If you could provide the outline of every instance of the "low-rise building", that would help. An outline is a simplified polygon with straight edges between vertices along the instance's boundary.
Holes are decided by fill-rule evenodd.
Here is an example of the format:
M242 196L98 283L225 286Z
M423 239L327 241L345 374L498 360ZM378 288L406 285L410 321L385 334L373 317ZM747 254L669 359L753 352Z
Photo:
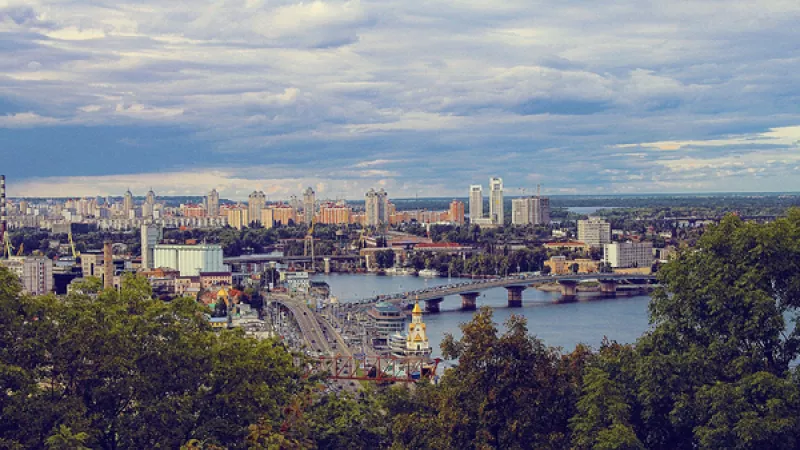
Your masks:
M578 259L570 260L563 256L554 256L544 262L545 266L550 268L551 274L558 275L566 275L574 273L572 269L574 264L577 264L577 273L594 273L598 271L598 262L590 259Z
M200 272L199 275L200 287L204 289L208 288L212 286L223 285L231 286L233 283L232 276L232 272Z
M384 349L388 348L390 337L395 334L402 333L405 329L405 314L399 307L387 302L379 302L367 311L368 323L368 332L372 339L373 346L380 349Z

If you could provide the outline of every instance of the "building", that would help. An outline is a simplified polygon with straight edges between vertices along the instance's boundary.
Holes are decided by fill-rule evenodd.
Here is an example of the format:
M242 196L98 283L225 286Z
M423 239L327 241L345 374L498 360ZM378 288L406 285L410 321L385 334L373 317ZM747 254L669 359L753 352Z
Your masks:
M389 215L388 195L382 188L378 191L371 189L365 194L365 204L366 226L372 226L377 227L389 223Z
M314 190L309 186L303 193L303 216L305 224L309 224L313 221L316 211L316 203L315 194Z
M502 178L496 177L492 177L489 184L490 188L490 193L489 216L493 223L499 225L504 225L504 210L503 187L503 183Z
M5 260L0 260L0 267L4 267L18 277L22 285L24 293L32 295L44 295L53 292L54 286L53 265L53 261L44 257L15 257L13 256Z
M517 198L512 200L512 224L517 225L546 225L550 223L550 213L549 198L536 196L538 197L527 197Z
M202 272L229 272L223 262L223 253L221 245L211 244L187 245L170 245L160 244L155 246L154 251L154 263L155 267L159 267L170 268L178 270L182 276L197 276Z
M274 225L274 212L272 208L266 208L261 211L261 224L264 228L271 229Z
M532 198L528 197L524 197L522 198L516 198L512 199L512 225L523 226L533 224L533 205Z
M297 223L297 210L290 205L283 204L279 204L272 207L274 223L284 225L291 225Z
M285 279L289 292L302 292L309 293L311 285L310 281L309 272L284 272L280 275Z
M249 209L240 205L238 206L227 209L228 224L233 228L240 230L245 227L249 226Z
M577 225L577 239L586 244L592 246L601 246L605 244L611 243L611 224L599 218L593 218L591 217L587 220L578 220Z
M458 200L452 200L450 204L449 211L449 221L461 225L465 223L465 206L463 202Z
M390 303L384 302L379 302L367 311L368 323L368 332L371 336L373 346L377 348L388 348L389 342L391 336L403 332L405 328L405 314L400 308Z
M475 219L480 219L484 217L483 210L483 200L482 185L470 185L469 202L469 215L471 223L475 223Z
M215 217L220 214L219 203L219 196L218 192L213 188L206 198L206 203L207 215L211 217Z
M432 352L426 332L426 325L422 320L423 311L417 301L412 312L412 321L409 325L408 334L406 340L406 356L419 357L428 357Z
M82 275L84 278L89 277L102 277L104 261L103 251L83 251L80 255L82 270Z
M223 285L232 286L232 273L228 271L221 272L199 272L199 282L201 288L206 289L213 286Z
M619 243L611 243L603 245L604 253L603 258L605 262L613 268L650 268L654 260L652 241L635 243L631 242Z
M247 225L249 226L250 222L255 222L260 223L261 219L261 211L265 208L266 200L266 196L264 192L258 191L253 191L248 198L248 217L250 221Z
M320 205L319 222L325 224L336 224L345 225L350 223L352 211L350 207L343 202L333 203L328 202Z
M573 265L577 265L577 273L594 273L598 271L598 262L590 259L579 259L569 260L564 256L552 256L550 259L544 262L544 266L550 268L550 273L554 275L567 275L573 273Z
M550 211L550 203L548 197L540 197L538 196L534 199L535 211L534 215L535 219L534 224L541 225L549 225L551 222Z
M123 198L123 204L122 213L125 219L130 219L135 218L135 208L133 195L130 190L127 190Z

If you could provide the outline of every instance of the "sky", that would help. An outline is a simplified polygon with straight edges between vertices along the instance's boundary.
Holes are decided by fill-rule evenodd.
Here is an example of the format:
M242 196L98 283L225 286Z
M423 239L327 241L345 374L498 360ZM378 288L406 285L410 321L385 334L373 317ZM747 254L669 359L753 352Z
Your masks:
M466 0L294 1L0 0L0 173L7 175L9 196L72 196L119 195L129 188L138 196L152 188L160 195L202 195L215 187L224 198L243 199L253 190L263 190L270 199L284 199L311 185L321 198L360 199L369 188L385 188L391 197L466 196L470 184L488 185L489 176L502 176L508 195L531 193L540 183L544 194L572 194L800 191L800 2L794 0L591 1L587 0Z

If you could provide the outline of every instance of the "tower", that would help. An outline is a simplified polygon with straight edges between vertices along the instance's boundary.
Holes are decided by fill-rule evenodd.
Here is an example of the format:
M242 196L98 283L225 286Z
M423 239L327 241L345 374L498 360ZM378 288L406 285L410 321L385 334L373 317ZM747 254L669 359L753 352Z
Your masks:
M406 356L425 357L431 355L431 349L426 332L426 325L422 320L423 313L418 302L416 302L412 313L412 321L409 325L408 334L406 340Z
M134 210L134 200L133 195L130 190L127 190L123 198L123 213L125 219L131 218Z
M112 241L104 241L104 275L103 277L104 289L113 289L114 285L113 286L114 265L113 260L112 245Z
M388 200L388 194L381 188L378 192L371 188L365 195L365 204L366 226L379 226L388 223L389 219Z
M261 213L265 206L266 202L266 197L263 191L254 191L249 195L248 202L248 214L250 222L254 222L261 223Z
M146 219L152 219L154 214L156 200L156 196L153 190L151 188L146 195L145 201L142 207L142 216Z
M470 220L474 223L476 219L480 219L483 218L483 200L482 185L471 185L469 195L469 212Z
M313 220L315 213L315 194L314 190L310 186L304 191L303 196L304 222L309 225Z
M5 254L7 247L7 239L10 239L7 235L7 220L6 187L6 180L5 175L0 175L0 246L2 246L1 251ZM10 251L8 256L10 257Z
M504 221L503 186L502 178L496 177L492 177L490 180L490 195L489 216L493 224L503 225Z
M141 244L142 268L147 269L154 269L154 247L159 243L162 238L162 229L160 226L153 224L145 224L141 226Z
M219 214L219 195L216 189L212 189L208 195L206 200L207 214L210 217L217 217Z

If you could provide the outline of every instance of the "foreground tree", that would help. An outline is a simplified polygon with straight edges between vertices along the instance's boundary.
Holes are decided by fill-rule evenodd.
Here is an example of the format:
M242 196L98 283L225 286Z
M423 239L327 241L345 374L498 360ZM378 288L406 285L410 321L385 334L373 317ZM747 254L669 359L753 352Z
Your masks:
M680 449L703 448L795 448L800 431L800 394L789 363L798 357L799 329L786 325L786 319L795 320L800 299L800 210L790 210L788 217L766 225L747 223L731 215L704 234L695 248L684 252L659 270L662 287L654 293L650 308L653 329L638 340L635 350L601 352L594 369L585 374L583 396L579 403L579 414L573 420L573 444L584 449L603 442L596 434L619 423L647 448ZM595 414L604 407L614 414Z
M573 415L575 401L578 395L580 364L562 356L554 349L545 347L541 341L529 335L523 318L514 316L506 323L507 331L500 335L492 319L492 311L485 307L476 314L471 322L462 325L463 336L459 341L448 335L442 344L443 355L447 358L458 359L457 365L445 373L437 390L425 389L408 401L413 405L428 404L419 410L409 408L406 412L395 404L393 434L397 448L496 448L511 449L534 448L564 448L569 442L568 420ZM421 435L428 438L427 442L420 442Z
M244 448L248 426L266 418L279 423L283 414L283 408L306 384L292 364L292 356L274 341L249 339L237 332L214 333L208 326L202 311L193 300L180 299L167 303L151 299L147 280L126 276L121 291L106 291L95 297L77 294L60 301L50 297L31 298L22 295L6 270L0 270L0 389L8 395L0 396L1 415L0 436L8 446L17 445L27 448L41 448L60 442L80 442L89 448L177 448L192 439L229 448Z

